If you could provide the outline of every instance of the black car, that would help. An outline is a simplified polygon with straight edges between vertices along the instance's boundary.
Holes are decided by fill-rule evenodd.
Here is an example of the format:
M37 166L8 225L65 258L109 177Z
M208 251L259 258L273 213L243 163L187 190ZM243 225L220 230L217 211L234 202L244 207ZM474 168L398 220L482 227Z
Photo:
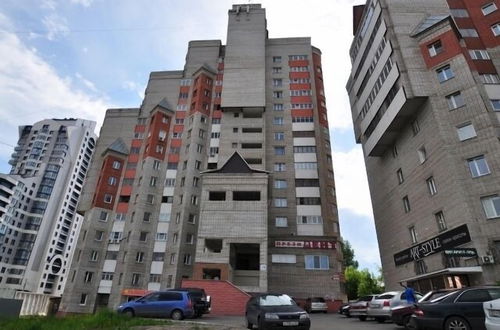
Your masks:
M339 308L338 313L345 316L349 318L351 317L350 312L350 307L349 303L344 303L346 304L341 304L343 305Z
M310 330L310 319L308 314L294 302L292 298L285 294L273 294L267 293L265 294L259 294L249 299L246 306L246 314L247 328L252 330L254 325L257 325L259 330L266 329L285 329Z
M204 314L210 313L211 301L211 297L206 295L205 289L199 288L179 288L177 289L173 289L168 291L182 291L189 292L192 299L194 303L193 310L194 308L194 317L200 317Z
M414 321L412 321L411 317L413 313L416 309L416 304L405 304L392 308L391 309L391 318L394 323L400 326L403 326L407 329L414 329ZM420 302L432 301L452 292L457 290L455 289L439 289L430 291L423 296L419 301Z
M485 329L485 317L483 307L483 302L500 298L500 287L496 286L490 287L479 287L467 288L452 292L437 299L427 302L418 303L417 307L412 316L412 320L414 320L418 329L437 329L452 330L456 329L467 330L476 330Z

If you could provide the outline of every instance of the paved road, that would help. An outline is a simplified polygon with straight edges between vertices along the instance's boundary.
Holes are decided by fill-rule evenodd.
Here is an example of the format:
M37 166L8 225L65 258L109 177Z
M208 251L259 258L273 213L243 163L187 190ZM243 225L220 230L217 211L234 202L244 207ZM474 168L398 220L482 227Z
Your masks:
M357 318L349 318L336 314L311 314L311 330L332 330L336 329L343 330L363 330L367 329L380 330L402 330L403 328L388 322L382 324L376 323L378 322L368 320L364 322L359 321ZM219 324L236 328L241 327L241 329L245 329L245 321L244 317L227 316L221 317L223 316L218 317L209 315L204 315L200 322L211 324Z

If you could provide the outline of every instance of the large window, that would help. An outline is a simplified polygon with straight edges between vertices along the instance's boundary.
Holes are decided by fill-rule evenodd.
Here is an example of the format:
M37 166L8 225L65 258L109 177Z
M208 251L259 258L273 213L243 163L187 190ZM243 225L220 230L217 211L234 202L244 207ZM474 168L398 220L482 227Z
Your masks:
M287 207L287 199L285 198L275 198L274 201L274 206L277 207Z
M489 196L481 198L481 200L486 216L488 219L500 217L500 197L497 195L491 195L493 196Z
M329 268L329 257L324 255L306 255L305 258L305 269L314 270L328 270Z
M439 82L443 82L448 80L454 77L454 74L449 64L445 66L440 68L436 71L438 76Z
M478 177L490 174L490 171L486 160L484 156L485 155L481 155L470 159L468 159L468 164L472 177Z
M468 123L457 127L457 133L460 141L464 141L475 137L477 136L476 132L472 123Z
M275 220L275 226L278 227L287 227L288 225L287 217L276 217Z
M426 181L429 192L431 196L437 194L437 189L434 178L433 177L429 177Z

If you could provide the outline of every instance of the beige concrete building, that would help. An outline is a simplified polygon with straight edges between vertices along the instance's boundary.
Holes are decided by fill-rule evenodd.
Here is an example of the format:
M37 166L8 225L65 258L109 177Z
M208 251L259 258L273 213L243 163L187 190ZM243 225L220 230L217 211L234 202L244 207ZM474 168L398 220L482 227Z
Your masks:
M399 288L398 281L412 284L422 291L437 288L499 283L500 278L500 145L499 141L500 81L498 74L500 42L498 1L447 0L370 0L365 5L354 8L354 39L350 50L352 69L347 88L350 99L356 139L363 147L385 280L388 289Z
M141 108L108 110L96 148L96 157L91 167L79 209L85 218L68 284L61 307L62 312L91 312L101 306L112 307L150 291L179 287L184 279L207 281L228 281L246 292L282 291L303 299L309 296L343 297L340 279L342 273L339 231L325 95L322 82L321 51L310 44L310 38L269 38L266 27L265 10L258 4L233 5L230 11L226 46L218 40L190 41L184 70L152 72Z

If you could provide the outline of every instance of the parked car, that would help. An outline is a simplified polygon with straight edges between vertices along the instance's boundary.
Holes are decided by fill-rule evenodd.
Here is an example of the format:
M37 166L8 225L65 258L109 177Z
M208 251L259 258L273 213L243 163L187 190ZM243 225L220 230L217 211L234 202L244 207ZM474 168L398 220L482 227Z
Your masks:
M193 309L194 308L195 313L194 317L200 317L204 314L210 313L211 305L211 297L206 295L205 289L200 288L180 288L174 289L168 291L184 291L189 292L191 297L194 303Z
M292 298L285 294L274 294L266 293L254 296L247 302L245 315L248 329L253 329L253 325L258 325L258 329L266 329L269 327L283 327L289 329L309 330L311 322L308 314L295 303Z
M482 287L466 288L455 291L434 301L418 303L417 308L412 316L416 324L419 329L438 329L451 330L455 329L470 330L476 330L485 329L485 316L483 307L483 303L500 297L500 287L496 286L490 287Z
M345 316L349 318L351 317L350 312L350 304L348 303L344 303L346 304L342 304L338 311L338 313Z
M416 309L416 304L405 304L399 306L391 307L391 318L394 323L398 325L403 326L407 329L413 329L414 327L411 317L413 313ZM423 296L418 302L431 301L443 296L455 290L451 289L440 289L430 291Z
M310 297L312 298L307 298L305 304L304 309L309 313L316 312L320 312L327 313L328 309L327 303L326 302L324 298L320 297Z
M124 303L119 306L117 310L119 312L130 316L153 317L169 317L175 320L180 320L184 318L189 318L195 316L194 303L194 299L188 291L165 291L163 292L153 292L136 300Z
M368 303L367 314L368 317L373 317L377 321L381 323L391 319L391 308L404 305L408 305L404 291L393 291L384 293L376 297L372 301ZM421 294L415 291L415 297L417 301L422 298Z
M377 295L367 295L359 298L356 301L349 304L349 312L352 317L358 317L360 321L365 321L367 317L367 311L368 303L377 297Z
M487 330L500 330L500 298L492 301L484 302L483 305L485 316L485 325Z

